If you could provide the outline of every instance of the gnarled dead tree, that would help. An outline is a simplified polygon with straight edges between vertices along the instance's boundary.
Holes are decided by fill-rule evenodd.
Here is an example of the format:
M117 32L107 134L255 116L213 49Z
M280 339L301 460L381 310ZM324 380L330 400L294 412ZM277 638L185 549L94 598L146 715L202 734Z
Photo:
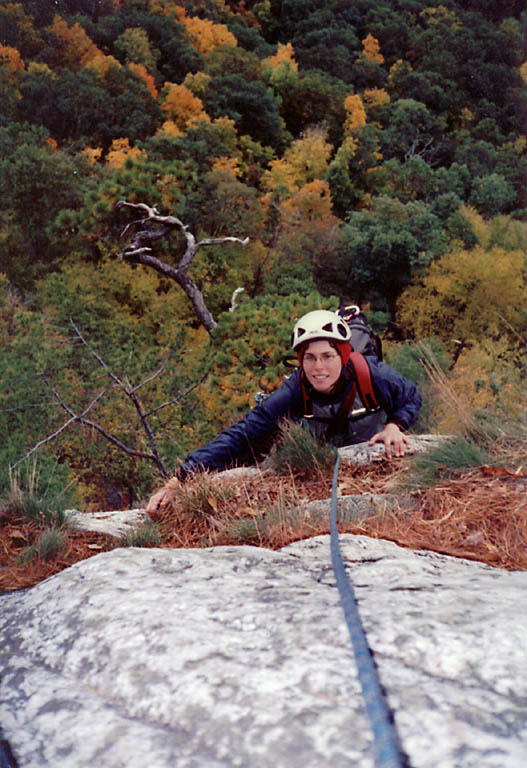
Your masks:
M190 300L199 320L209 333L218 325L206 304L203 295L198 287L188 274L188 268L200 247L234 242L244 246L248 244L249 238L226 237L205 239L199 242L178 217L160 215L157 209L142 203L132 203L120 200L116 205L117 209L127 207L141 211L144 215L139 219L129 223L122 232L123 237L132 227L138 227L130 243L121 254L123 258L132 259L146 266L151 267L161 274L174 280L181 286ZM180 229L186 239L186 249L177 267L172 266L152 255L151 243L170 234L175 229Z

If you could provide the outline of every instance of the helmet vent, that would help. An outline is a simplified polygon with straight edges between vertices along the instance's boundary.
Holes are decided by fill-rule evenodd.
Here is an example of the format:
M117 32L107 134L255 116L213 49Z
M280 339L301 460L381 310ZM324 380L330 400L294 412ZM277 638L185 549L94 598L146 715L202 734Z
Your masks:
M322 330L324 330L331 333L333 330L333 325L332 323L328 323L323 326L322 325Z

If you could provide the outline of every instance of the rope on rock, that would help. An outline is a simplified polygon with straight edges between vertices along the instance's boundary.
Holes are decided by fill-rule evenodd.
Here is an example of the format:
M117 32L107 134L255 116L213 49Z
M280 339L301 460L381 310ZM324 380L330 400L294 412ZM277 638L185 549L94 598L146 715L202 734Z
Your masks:
M346 573L340 550L337 523L337 480L340 461L338 454L334 469L330 513L330 535L332 564L345 618L352 644L367 715L369 719L374 738L375 764L378 768L406 768L395 729L380 682L377 671L363 628L352 585Z
M17 764L14 757L9 744L6 739L0 738L0 768L17 768Z

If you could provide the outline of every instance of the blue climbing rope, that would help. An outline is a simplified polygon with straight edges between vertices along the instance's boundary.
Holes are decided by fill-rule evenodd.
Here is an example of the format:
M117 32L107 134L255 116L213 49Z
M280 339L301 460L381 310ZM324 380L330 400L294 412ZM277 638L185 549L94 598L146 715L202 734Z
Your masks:
M0 738L0 768L17 768L17 765L9 744L6 740Z
M345 570L340 550L337 523L337 481L340 459L338 454L334 469L330 513L330 535L332 564L343 610L352 643L366 710L374 736L375 762L377 768L405 768L395 729L391 720L376 668L370 651L362 624L353 589Z

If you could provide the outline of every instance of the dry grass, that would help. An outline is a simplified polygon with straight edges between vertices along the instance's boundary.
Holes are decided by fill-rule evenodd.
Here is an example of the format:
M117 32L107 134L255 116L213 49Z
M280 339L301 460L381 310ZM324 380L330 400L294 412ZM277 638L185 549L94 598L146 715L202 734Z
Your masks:
M480 468L442 486L415 493L416 504L411 514L402 513L365 521L353 532L391 540L402 546L417 549L424 549L478 561L509 570L527 570L527 475L492 471L492 468Z
M402 508L385 515L340 525L340 531L388 539L404 547L424 549L479 561L505 569L527 569L527 470L518 466L513 470L483 467L432 488L411 492L412 511ZM318 520L306 512L308 502L331 497L332 472L301 479L291 473L287 475L260 472L251 476L202 474L183 484L171 482L172 502L157 523L163 548L202 547L226 544L246 544L278 549L294 541L329 532L329 518ZM89 532L69 531L64 551L54 560L46 561L37 559L28 564L20 564L19 557L35 540L39 530L21 517L11 516L0 523L0 585L5 591L31 586L81 560L119 546L119 542L111 537ZM338 483L340 495L393 492L409 470L406 461L384 461L369 468L341 464Z

